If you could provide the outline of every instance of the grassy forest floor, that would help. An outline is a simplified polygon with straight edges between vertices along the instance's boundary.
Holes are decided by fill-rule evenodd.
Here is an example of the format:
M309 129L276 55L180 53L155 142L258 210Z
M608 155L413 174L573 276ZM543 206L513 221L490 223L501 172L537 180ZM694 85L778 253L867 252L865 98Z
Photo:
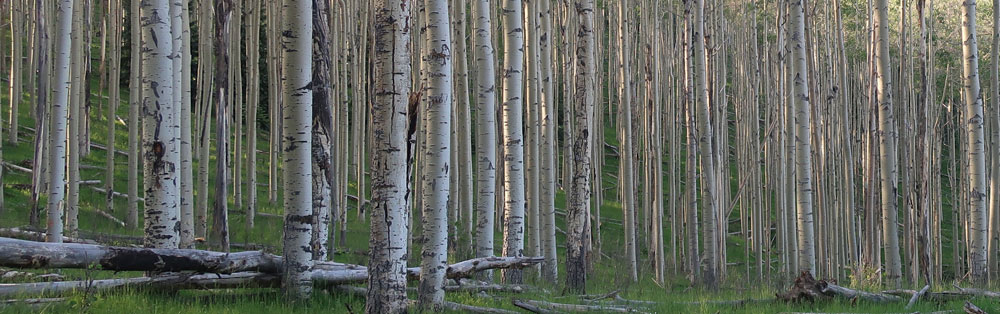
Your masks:
M707 292L692 287L683 274L668 266L669 277L665 287L653 281L648 261L643 260L639 283L625 283L625 268L614 257L623 253L620 205L614 199L614 189L610 189L600 214L605 221L602 232L604 256L594 263L593 273L589 276L587 293L602 294L617 290L625 299L655 301L656 305L637 308L642 311L662 313L736 313L827 312L878 313L954 310L961 309L962 301L942 303L922 301L909 311L903 311L904 304L879 305L838 300L799 304L758 303L741 306L694 305L690 302L769 298L786 289L792 279L774 277L769 282L746 277L743 239L732 235L728 242L728 262L737 265L730 267L727 279L719 290ZM79 292L70 295L69 301L38 307L0 305L0 312L19 313L39 312L54 313L86 312L103 313L207 313L364 312L364 298L330 291L316 290L311 302L293 305L285 303L279 291L272 289L247 289L166 292L125 289L104 293ZM280 193L276 204L267 201L267 156L260 153L257 174L263 184L258 188L259 211L279 216L258 216L255 229L246 230L243 213L236 212L229 214L232 242L251 242L278 248L281 242ZM464 304L516 310L511 301L515 299L531 299L562 303L584 303L584 299L562 293L562 285L537 280L529 269L526 283L537 288L523 293L504 293L492 292L487 295L463 292L449 292L446 299ZM4 207L0 213L0 227L24 227L29 225L30 175L6 168L3 177ZM84 231L139 236L142 230L129 230L99 215L95 209L107 210L103 194L82 186L80 198L80 228ZM338 246L334 259L339 262L367 264L368 221L358 215L355 204L352 200L349 206L346 246ZM29 96L20 109L20 140L16 145L8 143L4 133L3 158L6 162L29 167L33 152L32 141L35 133L24 127L34 127ZM82 159L82 180L104 180L106 150L94 148L89 155ZM92 142L105 145L107 136L106 103L94 104L90 110ZM61 270L67 280L79 280L143 276L138 272L113 272L78 270ZM127 183L127 156L120 154L115 157L115 186L117 191L124 191ZM617 173L617 159L608 153L604 175L605 188L616 182L612 174ZM127 150L127 127L120 122L116 128L116 149ZM1000 311L1000 299L974 299L974 303L989 312ZM127 207L125 198L115 198L114 216L124 219ZM266 152L267 134L262 129L257 150ZM613 130L608 128L605 133L606 140L613 145L617 143ZM560 190L556 202L556 208L564 208L564 196ZM127 117L127 102L118 109L118 116ZM9 104L4 87L0 93L0 103ZM560 279L565 277L564 265L560 264ZM560 261L565 259L565 249L560 247ZM410 260L410 266L419 266L419 260ZM352 182L348 193L357 195ZM562 217L557 215L557 224L563 227ZM7 117L8 107L4 105L2 116ZM563 234L557 234L560 243L564 243ZM502 243L498 229L496 243ZM48 274L51 270L30 270ZM936 290L948 289L949 282ZM210 189L210 199L214 199L214 189ZM210 166L215 166L214 155ZM452 255L451 262L459 260Z

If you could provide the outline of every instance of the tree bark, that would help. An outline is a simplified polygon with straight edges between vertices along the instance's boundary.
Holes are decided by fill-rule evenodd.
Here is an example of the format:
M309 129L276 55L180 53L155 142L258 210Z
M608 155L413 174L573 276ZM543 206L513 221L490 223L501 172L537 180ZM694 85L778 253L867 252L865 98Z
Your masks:
M793 71L793 99L796 112L796 132L800 135L796 137L796 182L798 253L799 271L807 271L816 274L816 258L813 220L812 151L811 139L812 135L811 113L808 69L806 59L804 9L804 0L792 0L790 4L790 24L788 37L792 46L791 59Z
M887 13L888 9L888 0L878 0L875 18L875 47L877 94L879 113L879 123L878 127L880 156L881 202L882 207L883 235L885 246L886 267L889 281L892 286L897 287L901 285L901 265L898 239L897 214L897 156L896 143L898 134L896 130L894 118L895 113L892 101L892 82L890 68L888 21Z
M374 59L372 111L373 131L371 172L372 182L372 208L369 265L371 271L369 275L366 308L366 313L401 313L406 311L407 306L405 273L406 263L409 211L407 207L406 157L407 137L406 130L411 113L408 109L410 90L411 71L409 46L410 32L411 3L399 0L379 0L374 3Z
M557 152L555 148L557 142L556 131L558 122L556 118L554 81L552 63L552 22L551 1L541 1L541 18L542 28L540 36L542 93L541 112L541 143L540 160L541 166L539 216L540 221L541 253L546 259L541 268L541 278L549 282L556 282L558 271L556 240L555 205L556 185L556 172Z
M503 153L504 233L503 256L517 257L523 255L524 245L525 188L523 113L523 104L524 50L523 9L522 0L506 0L503 2L505 43L503 83L502 126L504 148ZM518 284L522 282L522 274L520 270L503 271L503 283Z
M969 178L969 212L970 216L969 255L972 281L977 284L985 284L987 280L987 245L989 225L987 218L986 153L985 149L984 114L980 85L977 37L976 32L976 0L964 0L962 7L962 25L963 59L965 115L967 121L966 131L969 156L968 172Z
M702 272L703 283L709 288L713 288L717 285L716 266L719 260L717 235L719 231L716 223L719 212L717 204L718 194L718 185L715 170L715 152L713 144L714 138L709 99L709 91L707 67L707 52L705 46L704 28L705 24L704 0L695 0L693 32L694 78L698 125L699 123L698 143L699 149L706 194L703 198L703 214L700 223L703 227L703 240L706 264Z
M475 39L477 77L476 81L477 109L476 113L477 121L477 155L476 168L477 173L476 224L476 257L486 257L494 255L494 222L496 203L497 134L496 117L496 86L495 51L492 42L492 27L489 0L478 0L474 3L475 15ZM485 279L491 279L492 272L483 272Z
M54 94L51 114L50 118L51 124L50 128L53 134L65 134L66 128L70 83L69 72L71 43L70 38L73 1L69 0L63 0L57 3L54 56ZM48 242L62 242L65 188L65 171L67 138L61 136L50 136L49 181L47 237Z
M220 250L229 251L228 206L228 186L229 174L228 169L230 112L229 107L232 100L228 98L227 88L229 88L229 59L228 48L230 44L228 31L232 6L231 0L215 0L215 32L214 36L215 62L215 81L216 120L216 143L215 198L213 208L211 235L209 239L212 245Z
M180 217L179 246L183 248L193 247L195 235L194 230L194 204L191 120L192 86L190 36L188 1L178 0L171 0L170 15L171 15L174 50L173 63L176 112L179 114L180 168ZM109 143L109 154L113 155L113 143Z
M576 2L577 26L575 89L573 103L573 132L569 141L572 143L572 175L567 200L567 286L571 291L585 292L589 256L584 242L589 240L586 236L587 232L590 207L591 182L592 134L595 130L593 121L596 92L595 88L596 82L595 46L596 38L594 26L595 20L595 6L593 0L584 0Z
M620 158L621 168L621 203L623 211L625 258L629 279L634 282L638 282L638 266L636 246L635 227L636 210L634 192L633 170L632 134L633 130L632 121L632 84L630 62L628 54L632 53L629 46L630 39L626 39L627 30L626 26L629 22L628 15L632 10L628 0L623 0L618 8L618 34L617 42L619 46L617 50L620 64L618 71L618 87L620 123L619 131L621 142L621 154ZM662 251L654 254L661 255Z

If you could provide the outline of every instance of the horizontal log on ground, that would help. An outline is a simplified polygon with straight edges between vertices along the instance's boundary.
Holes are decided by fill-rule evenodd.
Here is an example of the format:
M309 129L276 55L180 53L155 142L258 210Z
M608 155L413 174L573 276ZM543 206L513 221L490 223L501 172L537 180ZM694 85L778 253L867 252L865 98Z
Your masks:
M558 311L583 312L609 312L624 313L637 312L635 309L628 307L592 305L566 304L532 300L519 300L523 303L538 308L545 308Z
M75 238L82 241L87 244L100 244L104 245L117 244L126 244L140 246L144 243L144 237L94 232L82 230L77 231L79 237ZM230 244L231 248L246 250L256 250L275 251L275 247L267 244L235 242ZM0 236L5 237L18 238L18 239L44 242L44 231L40 231L29 227L25 231L33 232L41 235L40 241L33 238L25 238L10 236L6 236L0 233Z
M89 186L90 189L97 191L97 192L106 194L107 192L108 191L100 187L94 186ZM125 198L129 198L129 195L115 191L112 192L113 196L118 197ZM138 202L144 202L144 198L142 197L137 197Z
M875 303L901 302L903 299L897 296L887 294L866 292L843 287L830 283L826 283L822 288L822 292L826 294L830 294L850 299L854 299L856 298Z
M542 308L526 302L522 300L514 299L511 303L516 306L526 310L533 313L544 314L555 313L555 312L546 308Z
M227 275L219 274L169 274L151 277L108 279L16 284L0 284L0 296L7 297L29 295L48 295L63 294L86 289L93 291L104 291L123 287L165 289L211 289L249 287L280 287L280 278L276 275L253 272L241 272Z
M34 298L30 299L20 299L0 300L0 307L5 306L19 305L38 306L47 305L53 303L65 302L68 299L64 298Z
M250 271L269 273L277 273L281 271L282 257L257 251L249 251L229 253L189 249L161 249L122 247L69 243L49 243L20 240L0 237L0 266L22 268L85 268L96 265L104 270L123 271L155 271L160 272L183 271L192 271L223 274ZM446 277L453 279L470 277L477 272L489 269L522 268L541 263L544 257L482 257L468 260L449 265L446 269ZM318 280L333 282L356 282L367 278L367 268L363 266L330 262L316 262L313 271L319 276ZM407 268L408 278L417 279L420 275L420 267ZM334 277L322 277L329 271L337 272Z
M40 274L4 269L0 269L0 280L7 282L14 281L60 281L64 280L62 275L56 274Z
M43 232L32 231L19 228L0 228L0 237L19 239L40 242L44 242L46 239L46 234ZM97 242L92 240L70 237L64 236L62 242L69 243L97 244Z
M122 221L115 217L109 213L106 212L99 209L96 209L96 211L99 215L104 217L110 220L118 225L122 227L126 226L125 222Z
M748 304L767 303L776 301L776 299L742 299L738 300L718 300L698 301L682 302L678 302L678 304L687 305L713 305L736 306L740 306Z
M497 292L520 293L524 292L525 290L522 286L518 285L485 284L487 285L448 285L444 286L444 290L448 292Z
M276 256L257 251L226 253L199 250L181 249L160 249L121 247L71 243L49 243L0 238L0 266L22 268L87 268L95 265L105 270L124 271L193 271L215 273L231 273L243 271L256 271L268 273L274 273L280 270L279 260Z

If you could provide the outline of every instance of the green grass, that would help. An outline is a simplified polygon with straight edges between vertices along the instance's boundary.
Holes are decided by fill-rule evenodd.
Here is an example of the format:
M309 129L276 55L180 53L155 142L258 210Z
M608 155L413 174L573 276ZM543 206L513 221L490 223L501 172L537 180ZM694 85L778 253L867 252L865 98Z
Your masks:
M668 283L663 287L653 281L648 260L641 259L640 282L630 283L625 280L625 268L614 257L623 255L623 230L619 224L604 223L601 234L605 256L595 263L593 273L589 275L587 291L593 295L621 289L623 298L660 302L648 311L662 313L772 313L786 311L813 312L903 312L903 304L879 305L841 301L828 301L811 304L789 304L773 303L742 306L684 305L679 302L768 298L783 290L789 281L776 275L771 281L760 282L753 278L745 278L745 266L730 266L727 278L718 291L704 291L692 287L683 274L668 264ZM69 295L70 301L39 307L12 306L0 308L0 312L21 313L74 313L84 311L99 313L259 313L292 312L298 313L363 311L365 301L360 297L317 289L312 299L299 305L286 303L277 289L247 289L166 292L126 289L94 294L80 292ZM541 282L530 269L526 277L529 284L549 292L532 292L520 294L492 293L487 297L471 293L448 293L448 300L466 304L515 310L510 300L520 298L565 303L579 303L583 301L572 295L565 295L561 283ZM0 215L0 227L19 227L28 225L30 175L6 169L4 176L5 209ZM348 230L344 246L338 245L334 260L341 262L367 264L369 222L356 214L356 203L350 202L348 208ZM253 231L245 229L245 215L233 213L229 216L232 242L253 242L281 248L281 218L258 217ZM97 214L96 209L107 210L103 195L88 188L81 188L80 229L88 231L141 236L141 230L126 229ZM20 164L33 157L32 134L24 131L18 144L3 143L4 161ZM80 162L99 169L81 169L82 180L104 179L105 150L94 149ZM70 280L114 278L141 276L138 272L109 272L66 269L59 271ZM94 102L91 111L91 138L95 143L105 144L107 135L107 117L95 107L105 105ZM615 189L607 190L600 212L602 219L621 221L622 213ZM743 238L729 237L728 242L729 262L745 263ZM115 186L117 191L124 191L127 183L126 156L120 154L116 157ZM608 154L603 175L604 187L615 186L619 160ZM267 202L267 186L258 186L259 212L282 214L280 203ZM912 311L953 310L961 308L961 302L920 302ZM31 97L26 97L19 111L21 126L34 126L30 116ZM127 127L119 124L116 129L116 149L127 150ZM260 154L257 171L260 182L267 183L267 155ZM1000 301L979 299L975 303L988 311L1000 311ZM116 198L113 214L123 220L127 203L124 199ZM609 144L618 146L614 130L606 129L604 135ZM266 151L267 134L261 131L258 150ZM556 198L556 207L565 209L565 195L560 191ZM7 104L7 88L0 90L0 103ZM121 104L118 115L127 116L127 104ZM557 216L559 228L566 229L561 216ZM565 278L565 266L560 264L560 278ZM565 249L559 248L560 260L565 260ZM352 183L347 189L353 195L357 187ZM557 233L558 243L565 243L563 234ZM496 244L502 243L498 228ZM210 189L209 198L214 200L214 189ZM210 187L216 182L210 172ZM410 260L410 266L416 266L420 261ZM943 232L950 235L950 228L946 225ZM945 213L947 223L951 214ZM211 165L215 165L213 153ZM31 270L40 273L49 271Z

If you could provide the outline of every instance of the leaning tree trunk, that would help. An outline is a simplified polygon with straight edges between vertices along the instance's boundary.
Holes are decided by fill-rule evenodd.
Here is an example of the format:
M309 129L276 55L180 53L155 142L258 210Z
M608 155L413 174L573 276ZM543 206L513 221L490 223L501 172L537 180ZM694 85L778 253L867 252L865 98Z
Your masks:
M229 105L233 100L226 97L229 84L229 66L228 41L229 35L227 31L232 7L232 0L216 0L215 7L215 65L216 117L217 121L216 128L216 153L215 196L212 219L211 243L220 250L229 252L228 209L227 194L228 189L229 123L230 119Z
M799 271L805 271L815 274L816 270L815 245L813 219L813 200L811 146L811 109L809 99L809 86L807 70L804 12L804 0L792 0L789 7L790 23L788 37L792 45L791 58L793 73L793 107L797 111L796 127L798 136L796 136L796 181L798 253Z
M502 126L504 149L503 173L504 177L504 231L503 256L522 256L524 247L525 177L524 168L523 101L524 51L523 12L522 0L504 0L504 19L505 67L503 77L503 85ZM503 281L510 284L519 284L522 280L522 272L517 269L503 271Z
M423 59L427 64L427 80L429 84L424 93L424 108L426 112L426 158L422 176L423 192L422 224L424 237L421 256L421 265L422 273L419 286L419 301L421 307L427 309L440 306L444 301L444 269L447 263L449 222L448 209L450 175L452 92L453 65L452 61L449 10L447 0L425 0L425 9L429 46L425 50Z
M964 88L966 113L965 118L969 123L966 127L969 158L968 170L969 180L969 212L970 216L969 253L972 281L978 284L986 284L987 274L987 246L988 232L986 200L986 153L985 149L984 112L980 87L977 38L976 33L976 0L964 0L962 8L962 27Z
M888 5L887 0L878 0L875 18L876 37L875 48L877 89L879 128L880 169L883 230L883 239L885 246L886 265L888 272L888 279L891 285L898 288L901 284L901 267L897 226L897 156L896 143L897 135L894 118L895 112L893 108L889 52L888 17L887 18Z
M408 112L411 74L409 43L410 39L410 3L403 0L379 0L374 3L375 16L374 35L372 113L373 131L371 172L372 182L372 200L368 290L366 296L366 313L403 313L407 310L406 281L406 262L409 212L407 206L406 158L408 117L413 113Z
M70 37L72 14L74 4L72 0L63 0L57 3L56 22L54 45L54 94L50 119L52 134L65 134L67 125L67 112L70 86L69 73L71 45ZM47 242L62 242L63 236L63 217L64 211L66 150L67 138L63 136L50 136L49 179Z
M589 215L591 186L591 170L593 117L596 94L595 88L596 74L595 46L596 38L594 30L595 6L593 0L582 0L576 4L578 22L576 45L576 67L575 80L573 130L570 140L572 147L572 175L567 200L567 286L571 291L585 292L588 258L585 246Z
M489 0L478 0L474 3L475 15L475 40L477 77L476 81L477 151L477 185L476 212L477 216L475 245L476 251L476 257L486 257L494 255L494 223L496 200L496 167L497 163L496 140L496 95L495 52L492 42L492 35L490 5ZM485 279L490 279L492 272L483 272Z
M179 118L175 110L172 59L173 55L168 0L150 0L141 2L141 19L144 21L141 34L142 64L143 115L143 149L144 165L143 169L145 238L144 243L145 247L168 248L177 248L179 243L179 171L180 165Z

